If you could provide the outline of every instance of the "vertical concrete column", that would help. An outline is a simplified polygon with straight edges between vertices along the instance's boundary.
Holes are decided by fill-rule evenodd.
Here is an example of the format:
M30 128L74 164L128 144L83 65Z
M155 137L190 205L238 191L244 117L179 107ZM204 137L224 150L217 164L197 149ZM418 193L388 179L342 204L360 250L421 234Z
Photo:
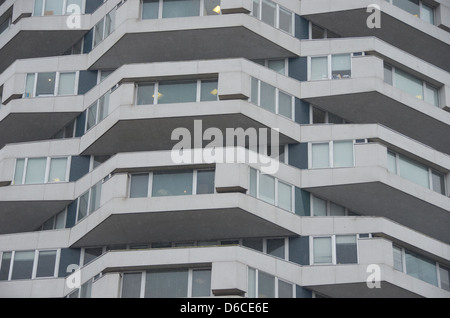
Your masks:
M214 262L212 265L211 283L211 287L212 291L215 296L220 296L243 295L247 290L247 268L244 264L234 261L228 262Z

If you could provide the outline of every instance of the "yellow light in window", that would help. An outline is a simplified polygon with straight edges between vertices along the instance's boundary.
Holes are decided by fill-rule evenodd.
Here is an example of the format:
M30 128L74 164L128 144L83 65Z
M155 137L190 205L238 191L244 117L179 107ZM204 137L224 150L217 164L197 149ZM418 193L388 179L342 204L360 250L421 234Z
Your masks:
M164 95L158 92L158 96L157 94L158 97L158 100L162 98ZM153 99L155 96L156 95L152 95Z
M422 95L416 95L416 98L420 99L424 99L422 97Z
M59 178L55 178L54 177L53 182L60 182L60 179Z
M219 5L215 7L212 11L218 14L220 14L221 10L221 8Z
M215 95L219 94L218 93L218 91L219 90L215 89L211 91L210 94Z

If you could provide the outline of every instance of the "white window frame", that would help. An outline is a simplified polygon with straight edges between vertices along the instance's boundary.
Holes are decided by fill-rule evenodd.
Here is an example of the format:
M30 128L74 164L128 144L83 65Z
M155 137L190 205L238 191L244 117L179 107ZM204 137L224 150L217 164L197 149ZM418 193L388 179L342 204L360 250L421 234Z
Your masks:
M340 234L338 235L334 234L331 235L317 235L309 237L309 257L311 266L322 266L337 265L341 265L337 263L337 256L336 249L337 251L336 236L356 236L356 246L357 264L361 263L360 262L359 242L360 234ZM314 238L331 238L331 243L332 263L314 263ZM341 264L344 265L348 265L346 264ZM371 237L371 235L368 236Z
M85 219L98 210L96 210L90 211L91 202L92 198L92 189L98 185L96 184L103 183L101 180L90 187L89 190L83 192L76 200L77 202L77 206L75 218L75 224L77 224ZM87 206L86 217L85 215L82 219L78 219L80 206L80 198L86 194L87 192L88 194ZM101 192L100 194L100 199L101 197Z
M46 2L48 0L42 0L42 10L40 14L36 14L34 11L35 4L33 4L33 11L32 16L34 16L43 17L45 12ZM63 4L63 12L62 16L71 14L71 13L67 11L67 0L61 0L61 1ZM84 14L86 5L86 0L83 0L81 1L82 5L81 10L81 14ZM52 15L55 16L61 16L59 15ZM33 1L35 2L37 0Z
M157 18L153 20L159 19L163 19L163 10L164 0L159 0L158 3L158 11ZM204 15L205 4L205 0L200 0L198 16L209 16L210 15ZM140 1L141 8L140 11L140 19L143 20L151 20L153 19L143 19L143 1ZM220 9L220 12L216 15L222 15L222 11ZM193 17L197 17L197 16L193 16ZM219 6L220 8L220 3Z
M274 277L274 299L279 298L279 290L278 286L280 281L284 282L288 284L292 285L292 298L296 298L296 284L280 278L275 275L269 273L265 271L260 270L254 267L248 266L247 267L247 291L245 297L248 298L248 294L249 286L248 287L249 279L248 274L250 269L254 270L255 272L255 298L259 298L259 282L258 278L259 274L260 271L264 273Z
M431 23L429 24L435 25L436 21L436 12L437 8L427 3L425 5L433 9L433 23ZM419 3L419 13L418 18L428 23L428 22L423 19L422 14L423 1L420 0ZM406 12L412 15L412 14L403 9L399 7L394 5L392 0L385 0L389 3L397 8L401 9L401 10Z
M330 140L332 141L327 141L319 142L321 141L313 142L309 142L308 145L308 169L329 169L350 168L355 167L356 160L355 147L355 140ZM334 142L341 142L348 141L352 141L353 147L352 153L353 158L353 162L351 166L349 167L334 167ZM314 144L326 144L328 143L329 156L328 167L321 167L319 168L313 167L313 162L312 149Z
M73 157L69 156L64 156L46 157L42 156L44 157L32 157L20 158L16 158L13 172L12 183L14 185L15 174L16 172L17 161L21 159L24 159L24 165L21 183L16 185L30 185L32 184L27 184L25 183L27 171L28 164L28 160L31 159L35 159L46 158L46 166L44 176L44 182L38 184L50 184L65 183L69 182L70 174L71 158ZM48 179L50 171L50 164L52 159L61 159L66 157L67 161L66 162L65 181L57 182L52 182L48 181Z
M353 69L353 60L354 54L357 52L353 52L351 53L343 53L325 54L321 55L309 56L307 58L308 62L307 69L307 80L315 82L316 81L324 81L335 80L337 79L333 79L332 74L332 57L336 55L350 55L350 72L351 74L349 78L343 78L338 80L352 79ZM325 79L312 79L312 58L319 58L322 57L327 57L327 78Z
M67 96L74 96L78 95L79 77L79 71L59 71L55 72L41 72L27 73L25 77L27 79L28 75L32 75L33 73L34 78L33 89L32 93L30 97L26 97L25 95L26 87L26 79L25 80L25 84L23 98L42 98L46 97ZM37 96L36 95L38 76L41 73L55 73L55 82L53 94L49 95L45 95ZM68 73L75 73L75 82L73 91L74 93L73 94L63 95L59 95L59 86L60 74L65 74Z
M349 212L353 212L347 208L339 204L335 203L331 201L315 195L311 193L310 194L310 216L313 217L321 217L319 216L315 216L314 213L314 198L316 198L325 201L326 205L326 217L345 217L349 216ZM344 210L344 216L331 216L331 204L334 204L343 208Z
M436 193L446 196L448 192L446 178L447 180L447 175L437 170L432 168L427 165L420 162L412 158L402 155L404 157L412 161L422 165L426 167L427 168L428 178L428 182L429 186L423 188L426 188ZM433 188L432 176L433 172L442 175L444 182L443 181L444 187L444 193L436 192ZM405 178L401 176L400 171L400 154L388 148L387 153L387 157L389 154L389 152L395 155L395 162L396 172L390 172L388 169L388 172L397 175L402 178L405 179ZM406 181L412 182L408 180Z
M270 0L266 0L266 1L271 2L275 5L275 26L272 26L279 30L283 32L292 36L295 36L295 13L291 10L290 10L283 6L275 2ZM292 31L288 32L280 28L280 8L282 8L287 11L291 12L291 23ZM259 4L258 7L258 11L255 16L255 13L252 8L252 10L250 13L250 15L263 22L266 24L269 24L262 20L262 0L257 0ZM253 0L252 2L252 6L253 8Z

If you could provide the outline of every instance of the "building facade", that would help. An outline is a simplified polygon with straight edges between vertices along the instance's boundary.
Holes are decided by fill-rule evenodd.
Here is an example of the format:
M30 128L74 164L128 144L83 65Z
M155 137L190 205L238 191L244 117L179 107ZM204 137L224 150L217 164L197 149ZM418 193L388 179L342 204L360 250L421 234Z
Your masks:
M0 0L0 297L36 298L267 297L271 298L450 297L450 1L441 0Z

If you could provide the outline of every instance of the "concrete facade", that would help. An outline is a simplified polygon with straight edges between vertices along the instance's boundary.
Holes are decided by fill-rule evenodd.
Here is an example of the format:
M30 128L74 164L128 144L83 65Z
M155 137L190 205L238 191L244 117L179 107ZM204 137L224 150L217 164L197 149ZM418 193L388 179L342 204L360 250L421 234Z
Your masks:
M0 0L0 26L8 24L0 36L0 298L68 297L93 298L150 297L152 273L182 272L187 281L183 297L404 298L450 298L450 283L450 3L444 0L420 1L418 17L386 0L254 0L198 0L199 10L192 16L185 16L162 0L150 3L145 0L84 0L77 26L69 29L70 13L61 14L36 0ZM366 23L371 3L380 6L381 28L369 28ZM174 150L183 142L183 161L177 161ZM432 23L424 19L427 8L433 13ZM199 272L207 275L206 280L194 278ZM157 2L158 12L146 11ZM265 278L273 288L263 289ZM380 275L372 281L372 268ZM171 194L183 187L185 193Z

